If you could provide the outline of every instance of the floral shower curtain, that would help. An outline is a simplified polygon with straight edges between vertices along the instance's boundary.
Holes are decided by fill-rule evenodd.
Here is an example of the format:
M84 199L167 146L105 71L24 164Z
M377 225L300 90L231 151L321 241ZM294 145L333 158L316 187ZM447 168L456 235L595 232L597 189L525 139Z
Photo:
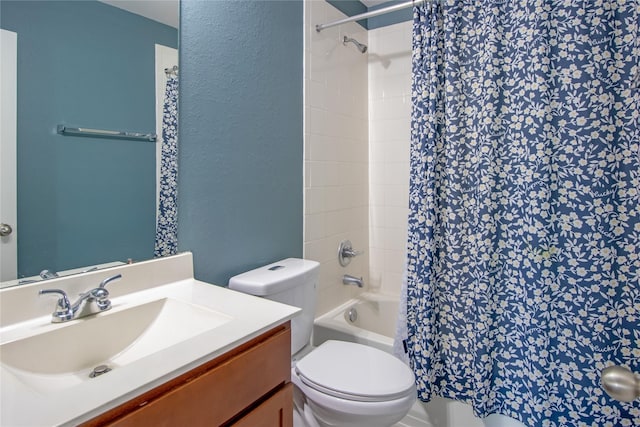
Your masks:
M583 1L574 0L448 1L414 7L412 140L406 306L408 356L417 378L419 397L425 401L436 395L471 403L477 416L499 413L514 417L529 426L640 426L640 402L622 403L610 399L600 387L600 370L615 363L640 373L640 91L640 4L636 1Z
M177 251L177 141L178 119L177 115L178 97L178 75L170 75L167 80L163 110L162 142L159 199L155 245L155 257L174 255Z

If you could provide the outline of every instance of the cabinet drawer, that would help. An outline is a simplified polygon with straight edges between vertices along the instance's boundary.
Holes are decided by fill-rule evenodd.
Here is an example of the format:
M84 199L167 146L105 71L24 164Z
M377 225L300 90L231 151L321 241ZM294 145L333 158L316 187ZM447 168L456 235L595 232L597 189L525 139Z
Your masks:
M137 427L142 425L165 426L217 426L242 413L246 408L272 391L290 381L290 328L287 326L266 339L262 336L230 352L232 356L224 355L170 382L171 386L160 393L153 390L134 400L135 406L125 405L91 421L86 425L108 425L120 427Z
M230 426L234 427L293 427L293 385L290 383L235 423Z

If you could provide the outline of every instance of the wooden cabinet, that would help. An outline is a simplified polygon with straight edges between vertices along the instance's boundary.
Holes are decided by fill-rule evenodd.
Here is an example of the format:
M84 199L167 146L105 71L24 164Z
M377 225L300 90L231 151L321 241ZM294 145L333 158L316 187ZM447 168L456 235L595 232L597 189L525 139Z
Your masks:
M293 385L289 383L253 410L233 424L234 427L292 427L293 401Z
M87 422L83 426L112 426L117 427L148 426L186 426L293 427L293 391L290 382L290 324L287 322L232 350L146 393Z

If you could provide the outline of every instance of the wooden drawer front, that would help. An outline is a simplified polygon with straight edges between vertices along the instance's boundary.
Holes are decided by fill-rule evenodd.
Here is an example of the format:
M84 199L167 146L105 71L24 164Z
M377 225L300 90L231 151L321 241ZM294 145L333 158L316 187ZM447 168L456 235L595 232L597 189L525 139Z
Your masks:
M231 426L235 427L293 427L293 385L290 383L253 410Z
M290 328L287 329L254 346L188 382L178 386L134 411L115 421L111 425L120 427L149 425L154 427L163 426L218 426L241 412L247 407L278 386L290 382Z

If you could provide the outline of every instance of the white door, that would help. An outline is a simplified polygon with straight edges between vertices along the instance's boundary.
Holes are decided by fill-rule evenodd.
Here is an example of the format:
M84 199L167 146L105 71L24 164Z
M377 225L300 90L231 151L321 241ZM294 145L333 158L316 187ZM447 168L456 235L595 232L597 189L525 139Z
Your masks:
M6 30L0 30L0 171L0 282L17 279L17 203L16 152L17 64L17 34Z

